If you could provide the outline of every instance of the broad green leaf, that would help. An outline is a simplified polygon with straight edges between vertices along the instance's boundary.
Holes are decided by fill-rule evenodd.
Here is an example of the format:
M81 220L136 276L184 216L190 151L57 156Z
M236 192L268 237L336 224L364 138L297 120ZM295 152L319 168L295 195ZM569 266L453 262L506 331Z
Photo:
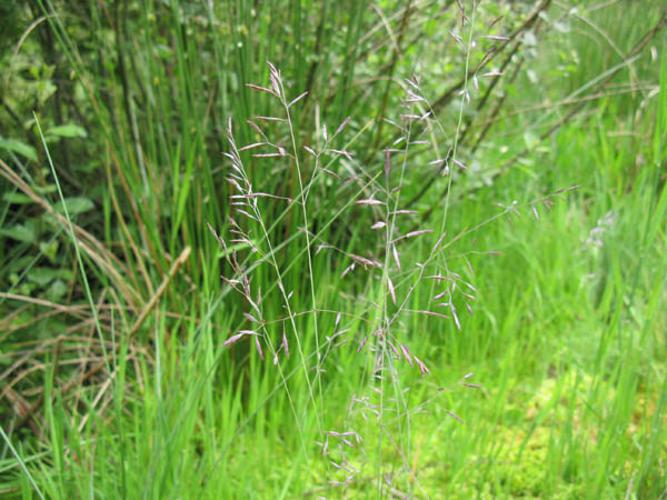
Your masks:
M33 201L26 195L22 193L18 192L8 192L3 195L3 200L9 203L14 204L29 204Z
M51 263L56 263L59 245L57 238L53 240L49 242L40 242L39 247L40 250L47 258Z
M35 267L28 272L28 279L40 286L44 287L56 279L69 280L72 278L72 272L68 269L63 268Z
M38 285L43 287L49 284L55 277L53 272L51 269L42 267L37 267L30 270L27 277L32 282Z
M47 135L65 138L77 138L75 137L83 138L87 137L86 131L81 127L75 124L70 123L64 125L53 127L46 131L46 135Z
M46 294L47 299L57 302L65 296L68 290L66 284L62 281L58 279L52 283L50 287L47 289Z
M24 157L37 162L37 155L35 149L31 146L25 143L15 139L0 138L0 148L16 153Z
M53 193L57 191L57 186L54 184L48 184L44 186L34 185L33 187L36 192L43 195Z
M36 238L35 232L32 228L25 225L17 225L12 227L4 229L0 229L0 235L3 235L15 240L27 243L31 243L35 242Z
M90 199L82 197L73 197L71 198L67 198L63 201L65 201L67 210L70 215L77 215L88 211L94 208L94 204ZM54 207L59 213L64 214L63 206L62 202L60 202Z

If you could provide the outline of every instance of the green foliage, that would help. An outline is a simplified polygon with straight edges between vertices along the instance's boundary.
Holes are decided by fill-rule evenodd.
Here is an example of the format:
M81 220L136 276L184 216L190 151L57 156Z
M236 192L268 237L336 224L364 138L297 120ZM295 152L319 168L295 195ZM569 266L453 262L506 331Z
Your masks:
M0 148L10 152L16 153L30 160L37 161L37 153L33 147L18 140L14 139L8 139L0 138Z
M198 2L170 0L76 2L41 0L32 3L0 2L0 117L0 379L1 383L0 496L149 498L454 497L654 498L665 493L666 316L663 309L667 268L665 157L667 138L667 69L660 6L653 2L443 2L291 0Z

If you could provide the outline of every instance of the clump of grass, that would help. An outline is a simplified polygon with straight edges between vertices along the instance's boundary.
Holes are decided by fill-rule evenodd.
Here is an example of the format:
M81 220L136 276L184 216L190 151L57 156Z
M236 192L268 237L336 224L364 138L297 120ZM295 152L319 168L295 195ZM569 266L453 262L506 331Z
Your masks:
M58 151L46 176L30 140L1 143L9 154L0 171L13 191L3 198L2 261L24 271L0 297L9 314L2 320L4 413L10 422L0 460L0 473L10 485L1 493L48 496L280 496L376 494L386 496L554 494L566 491L593 497L623 493L654 494L660 489L665 391L660 337L662 284L650 279L664 252L664 191L660 174L665 116L650 114L651 103L666 98L637 61L660 35L666 18L658 16L625 47L609 43L615 59L555 104L549 100L561 87L527 83L554 70L540 62L542 43L558 48L564 22L580 20L590 26L595 17L548 2L497 4L470 2L344 3L335 7L326 0L308 7L296 1L285 11L247 2L208 4L96 3L63 17L61 2L44 1L10 61L18 64L20 51L61 50L53 61L67 62L77 84L62 84L58 104L42 109L44 155ZM45 300L37 288L13 289L40 277L30 269L50 257L54 266L72 267L61 301ZM633 122L614 106L612 82L627 70L631 83L619 92L647 92ZM548 484L538 485L525 476L531 457L546 461ZM58 44L30 44L30 33L46 28ZM619 143L613 137L629 123L642 140ZM17 95L3 94L3 110L22 105ZM94 27L91 46L81 42L77 29ZM505 451L502 436L522 437L517 449ZM87 203L68 196L83 192L94 209L68 212ZM618 215L603 231L594 228L607 212ZM595 435L594 445L577 447L577 435ZM556 387L537 404L532 395L541 387ZM61 134L83 136L89 139L72 145ZM526 97L544 102L514 110ZM529 62L541 67L543 74L526 73ZM502 466L507 457L527 467ZM80 168L65 160L75 157L88 166ZM51 241L25 240L27 232ZM581 135L582 124L599 133ZM79 128L60 123L77 119Z

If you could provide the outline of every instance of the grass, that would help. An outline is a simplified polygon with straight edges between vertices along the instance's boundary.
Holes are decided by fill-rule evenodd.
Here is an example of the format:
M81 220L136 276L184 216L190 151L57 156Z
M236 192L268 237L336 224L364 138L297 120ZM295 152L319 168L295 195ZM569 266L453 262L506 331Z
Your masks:
M453 2L283 2L218 2L97 2L65 12L61 3L44 0L31 11L39 21L6 64L13 69L30 50L54 65L60 88L25 127L14 130L18 142L2 142L2 206L0 324L1 414L0 493L10 498L164 498L423 497L658 498L665 494L666 317L665 148L667 141L667 66L658 8L645 4L647 24L634 23L618 2L603 7L545 2L517 6L466 2L464 14ZM487 44L497 44L491 70L508 61L504 78L480 76ZM6 92L4 109L20 108L20 98ZM476 107L488 90L488 104Z

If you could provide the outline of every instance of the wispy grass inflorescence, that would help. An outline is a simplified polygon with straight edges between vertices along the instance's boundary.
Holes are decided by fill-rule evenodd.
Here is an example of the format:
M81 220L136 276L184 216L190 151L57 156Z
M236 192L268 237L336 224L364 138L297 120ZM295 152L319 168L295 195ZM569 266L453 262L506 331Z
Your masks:
M291 100L287 98L280 71L269 62L269 86L249 84L251 90L271 96L280 106L282 114L275 116L261 116L247 123L260 139L242 147L236 146L231 119L228 124L227 139L230 149L225 155L230 163L228 181L236 191L229 196L232 212L229 222L230 241L217 237L234 278L223 278L244 300L249 309L242 315L249 324L232 333L224 344L229 347L246 339L251 341L259 357L264 360L264 350L268 350L274 365L280 366L280 353L287 357L292 341L296 346L312 407L317 412L321 407L324 391L322 362L336 345L331 341L344 334L336 331L341 317L338 311L333 335L327 337L327 347L323 352L320 342L319 325L322 308L317 299L317 286L314 280L314 259L325 251L350 262L339 271L342 280L359 268L369 275L370 283L380 280L379 295L368 297L369 322L366 330L359 333L355 352L359 355L367 349L372 358L367 374L372 396L378 398L379 447L382 441L386 404L390 401L395 415L408 415L404 391L397 364L402 363L423 376L430 374L426 354L414 353L401 319L417 314L442 319L451 319L459 330L461 325L453 298L457 283L463 281L459 274L423 276L444 241L444 234L435 234L432 228L414 228L415 212L401 207L401 194L413 143L424 143L411 135L415 123L432 120L431 112L423 110L427 101L422 97L418 78L406 80L404 106L399 122L392 122L402 133L393 146L386 149L378 172L366 171L348 149L334 147L333 142L348 124L346 119L330 137L324 124L319 131L323 140L318 148L298 143L305 136L294 129L291 109L305 97L305 92ZM322 223L316 214L309 214L308 196L322 175L329 177L341 190L356 185L361 187L361 196L352 197L327 225L340 218L345 220L355 212L368 211L369 229L376 242L362 256L324 240L322 235L313 231L313 222ZM299 255L305 255L306 267L300 275L300 281L306 281L311 303L310 312L292 309L291 299L300 289L287 289L285 269L278 260L276 249L281 245L274 227L268 228L263 205L270 205L270 214L282 203L278 218L288 224L294 219L290 215L296 207L301 219L296 228L305 243ZM245 251L271 266L286 315L280 322L290 325L290 336L283 330L275 347L268 327L277 318L265 318L262 309L262 290L253 292L249 273L239 262L238 251ZM282 162L284 174L296 176L296 190L290 193L269 193L256 190L242 158L247 152L256 160ZM422 239L436 236L428 261L409 270L402 265L401 250L405 245L419 245ZM418 309L408 307L419 284L446 281L451 285L436 293L431 301ZM303 314L311 319L314 335L315 367L309 364L310 354L299 324ZM303 168L302 150L309 156L312 166L307 177ZM323 453L328 454L328 440L334 430L325 435ZM260 124L273 125L271 134ZM430 124L420 124L419 129L428 130ZM344 169L338 173L331 169L336 165ZM281 145L284 138L288 139L289 147ZM444 307L448 309L448 315L438 311ZM350 482L353 473L342 483Z
M10 27L0 44L2 137L0 143L0 497L315 497L427 498L432 497L660 497L664 483L665 345L662 341L667 197L663 171L667 118L667 61L661 61L667 14L659 2L572 2L537 0L518 2L325 0L318 2L75 2L0 2L0 24Z

